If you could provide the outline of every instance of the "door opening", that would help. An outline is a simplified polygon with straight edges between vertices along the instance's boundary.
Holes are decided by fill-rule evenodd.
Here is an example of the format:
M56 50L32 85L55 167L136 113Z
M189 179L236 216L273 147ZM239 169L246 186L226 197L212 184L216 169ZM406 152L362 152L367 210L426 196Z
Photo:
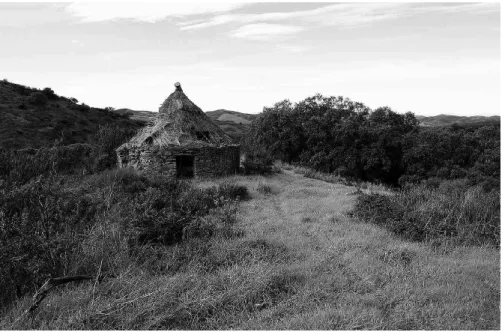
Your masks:
M194 156L186 155L182 155L180 156L176 156L176 163L177 177L187 177L189 178L194 177Z

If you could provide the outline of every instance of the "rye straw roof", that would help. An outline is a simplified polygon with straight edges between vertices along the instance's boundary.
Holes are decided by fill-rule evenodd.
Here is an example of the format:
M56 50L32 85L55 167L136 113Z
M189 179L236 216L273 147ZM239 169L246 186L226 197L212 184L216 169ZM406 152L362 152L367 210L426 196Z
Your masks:
M177 146L192 147L217 146L232 145L232 140L215 124L210 119L206 114L185 95L181 87L180 83L175 83L175 90L164 102L159 109L159 113L156 120L151 124L142 129L127 143L122 146L158 146L173 147Z

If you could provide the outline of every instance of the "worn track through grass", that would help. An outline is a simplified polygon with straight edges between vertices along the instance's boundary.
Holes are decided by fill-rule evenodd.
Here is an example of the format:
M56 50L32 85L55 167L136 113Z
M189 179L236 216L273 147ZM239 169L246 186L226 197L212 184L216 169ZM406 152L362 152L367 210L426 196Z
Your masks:
M23 328L64 329L265 329L269 330L284 329L416 329L500 329L500 279L499 250L492 248L469 247L452 249L444 254L424 244L404 242L377 226L349 219L345 214L355 203L354 188L307 178L289 171L272 176L239 176L200 182L199 186L209 186L226 181L244 185L249 188L252 198L239 205L238 226L243 232L241 237L211 240L191 249L197 257L181 270L161 275L150 275L132 270L122 271L118 277L91 290L90 286L76 286L47 298L33 324ZM272 187L268 194L257 190L260 182ZM9 315L14 318L28 301L23 301ZM12 328L7 319L2 326ZM167 251L166 255L174 255L174 251Z
M355 198L352 187L305 178L289 171L266 179L267 184L275 188L276 195L262 195L253 191L254 198L241 206L241 219L247 236L285 245L293 258L283 265L291 272L304 277L294 293L276 305L260 312L236 327L250 329L498 329L500 325L500 312L499 251L493 248L457 248L442 254L423 244L402 241L381 228L350 219L345 214L353 205ZM258 181L253 178L236 177L235 180L251 187Z

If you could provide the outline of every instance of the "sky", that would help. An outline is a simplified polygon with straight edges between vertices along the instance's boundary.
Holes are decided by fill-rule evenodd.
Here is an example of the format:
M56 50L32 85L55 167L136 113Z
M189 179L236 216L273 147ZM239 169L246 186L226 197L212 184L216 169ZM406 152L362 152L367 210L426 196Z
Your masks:
M205 111L224 109L256 114L284 99L296 102L318 93L328 96L343 96L373 108L387 106L400 113L411 112L420 115L454 114L455 115L500 115L500 3L488 3L254 3L234 2L214 3L202 2L129 3L119 2L104 3L88 2L66 3L0 3L0 79L38 88L50 87L59 95L73 97L94 107L111 107L155 111L174 89L174 82L180 82L186 95Z

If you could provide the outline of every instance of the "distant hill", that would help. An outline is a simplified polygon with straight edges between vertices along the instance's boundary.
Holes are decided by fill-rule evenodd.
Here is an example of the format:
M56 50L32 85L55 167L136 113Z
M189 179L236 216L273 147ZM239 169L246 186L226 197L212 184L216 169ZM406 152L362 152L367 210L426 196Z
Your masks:
M425 116L417 115L416 117L420 122L422 126L432 127L437 126L449 126L455 123L461 126L476 126L490 125L494 124L496 125L500 125L500 116L464 116L446 115L442 114L435 116Z
M132 110L127 108L123 108L121 109L117 109L113 111L117 113L126 116L132 120L137 121L143 124L147 124L148 123L154 121L154 120L158 113L157 112Z
M207 112L205 113L210 117L212 121L216 124L236 142L239 142L240 139L249 127L252 121L256 118L257 114L251 114L243 113L221 109Z
M257 115L253 114L249 114L221 109L217 109L219 110L205 112L214 123L218 125L228 135L232 138L234 142L239 142L244 132L248 129L249 125ZM114 110L119 114L127 116L131 119L145 124L154 120L158 113L157 112L143 111L137 111L125 108Z
M62 144L81 143L86 142L98 131L100 126L107 125L115 126L126 129L139 129L142 124L117 113L111 112L104 109L90 107L84 104L78 104L77 100L56 95L52 90L48 88L41 90L2 80L0 84L0 148L36 148L53 143L57 140L62 140Z

